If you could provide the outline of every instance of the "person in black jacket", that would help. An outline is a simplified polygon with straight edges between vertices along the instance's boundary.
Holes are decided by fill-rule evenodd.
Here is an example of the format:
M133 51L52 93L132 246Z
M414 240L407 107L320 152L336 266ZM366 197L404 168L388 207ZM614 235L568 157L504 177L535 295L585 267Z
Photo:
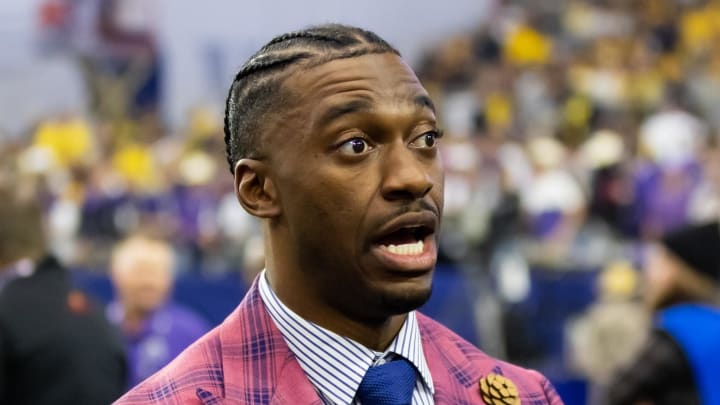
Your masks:
M31 191L25 194L25 185L6 176L0 180L0 404L62 405L67 404L108 405L122 394L126 378L126 363L120 337L101 312L82 294L71 289L68 275L63 266L46 251L41 212Z
M704 224L689 226L666 235L650 255L646 264L646 276L645 301L655 316L655 326L636 359L626 368L617 372L608 387L608 405L651 404L655 405L672 404L694 405L705 404L720 404L720 326L720 307L718 303L718 289L720 285L720 224L716 221Z

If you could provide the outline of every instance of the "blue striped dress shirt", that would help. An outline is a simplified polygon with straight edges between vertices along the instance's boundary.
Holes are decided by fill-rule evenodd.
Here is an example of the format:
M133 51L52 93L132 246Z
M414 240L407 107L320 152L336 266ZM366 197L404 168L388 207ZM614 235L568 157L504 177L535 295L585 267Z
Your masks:
M395 338L384 352L376 352L346 337L341 336L304 319L285 306L273 292L263 272L259 281L260 295L271 316L297 360L325 404L332 405L359 405L360 403L355 397L358 388L366 372L370 367L391 361L395 356L400 356L411 362L419 372L413 395L413 405L427 405L434 404L433 396L434 392L433 382L423 353L421 337L414 311L409 313L404 324Z

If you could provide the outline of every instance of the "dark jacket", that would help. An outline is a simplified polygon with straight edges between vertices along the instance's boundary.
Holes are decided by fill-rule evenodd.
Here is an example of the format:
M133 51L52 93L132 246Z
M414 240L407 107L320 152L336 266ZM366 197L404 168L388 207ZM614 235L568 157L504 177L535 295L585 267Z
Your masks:
M643 347L640 354L630 366L617 373L608 386L608 405L633 405L643 401L651 401L655 405L669 405L673 404L694 405L701 405L693 380L691 368L680 347L667 332L658 329L653 331Z
M60 405L64 404L107 405L119 397L122 393L126 377L126 366L122 343L119 336L100 311L82 294L71 289L67 273L54 258L46 258L39 263L31 275L15 277L0 290L0 404Z

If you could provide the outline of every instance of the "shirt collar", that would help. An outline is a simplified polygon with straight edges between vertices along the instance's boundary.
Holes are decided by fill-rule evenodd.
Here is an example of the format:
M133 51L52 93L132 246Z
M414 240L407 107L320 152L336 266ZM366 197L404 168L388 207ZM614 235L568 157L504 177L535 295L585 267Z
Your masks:
M259 283L260 295L270 315L310 380L323 397L330 399L333 403L344 404L352 403L358 388L368 368L384 359L388 359L396 355L401 356L411 362L419 372L424 383L434 394L434 386L423 351L420 332L414 310L410 312L399 332L387 349L378 359L378 353L359 343L328 330L301 317L282 303L272 290L263 271L260 276Z

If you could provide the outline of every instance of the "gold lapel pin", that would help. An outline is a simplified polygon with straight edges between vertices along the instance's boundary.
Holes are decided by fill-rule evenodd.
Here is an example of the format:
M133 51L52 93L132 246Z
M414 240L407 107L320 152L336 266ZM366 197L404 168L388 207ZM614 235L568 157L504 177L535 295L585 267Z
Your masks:
M501 375L493 373L490 373L479 381L480 392L482 400L488 405L521 405L517 388L513 382Z

